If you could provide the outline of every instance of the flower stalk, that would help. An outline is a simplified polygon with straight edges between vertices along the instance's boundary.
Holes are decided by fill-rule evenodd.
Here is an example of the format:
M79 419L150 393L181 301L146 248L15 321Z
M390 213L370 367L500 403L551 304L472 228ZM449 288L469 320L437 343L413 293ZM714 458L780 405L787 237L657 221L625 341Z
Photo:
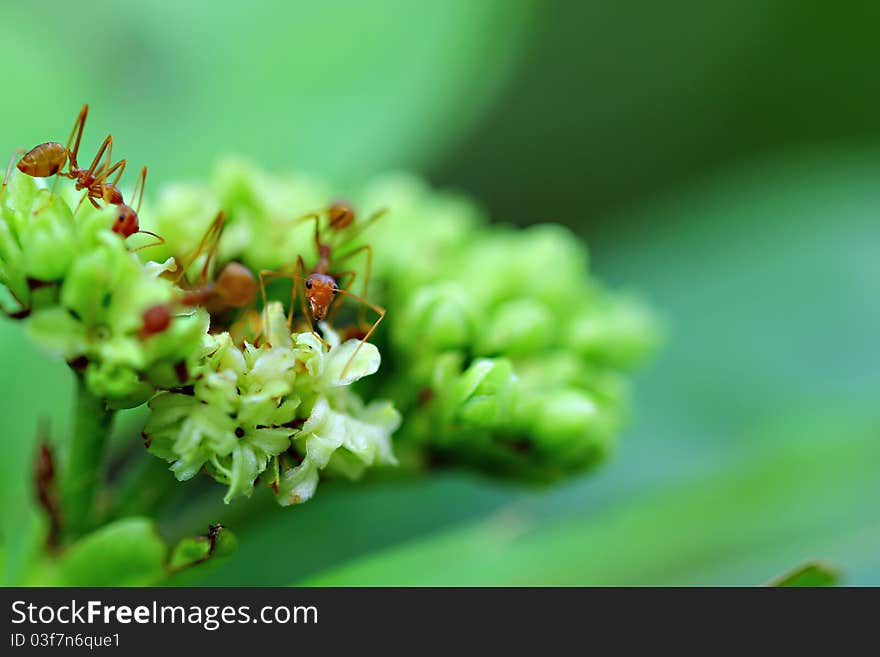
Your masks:
M106 402L92 393L81 375L76 376L76 396L72 431L63 462L61 483L64 539L68 543L91 529L94 521L95 499L101 479L106 444L115 412L107 408Z

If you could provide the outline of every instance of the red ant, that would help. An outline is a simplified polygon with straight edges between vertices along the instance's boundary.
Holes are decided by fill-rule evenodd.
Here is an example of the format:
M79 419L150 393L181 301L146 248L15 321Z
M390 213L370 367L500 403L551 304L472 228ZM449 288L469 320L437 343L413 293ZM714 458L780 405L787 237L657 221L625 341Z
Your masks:
M190 307L203 306L213 315L235 308L243 308L252 304L256 296L257 282L250 270L240 263L234 261L228 263L222 268L214 281L209 281L210 268L218 249L225 221L225 213L221 210L206 231L192 255L187 258L188 262L185 266L175 257L179 273L173 280L179 286L183 280L186 272L203 253L207 254L200 272L197 285L183 291L179 299L171 304L161 304L148 308L143 315L142 338L162 332L170 325L174 306Z
M158 239L157 244L164 243L164 239L152 232L140 230L138 214L142 201L147 171L144 166L132 196L138 196L137 211L125 203L118 185L126 166L125 158L112 165L113 136L107 135L88 169L80 169L77 158L82 136L90 105L85 104L80 111L66 145L55 142L42 143L25 153L16 166L21 172L32 177L48 177L52 176L63 177L76 181L75 190L87 190L80 204L87 198L95 208L99 208L98 199L118 207L117 216L111 228L116 233L126 238L136 233L148 234ZM115 173L112 182L106 182ZM69 169L64 171L65 164Z
M300 218L315 221L314 241L319 259L308 275L304 274L306 270L302 255L298 255L293 273L269 270L259 271L260 285L264 308L267 301L264 277L281 277L293 279L293 287L287 325L292 325L293 316L297 295L300 299L301 308L311 332L329 349L328 343L314 330L313 321L332 321L341 304L331 307L338 294L348 296L377 313L379 318L364 332L359 344L341 371L343 377L354 358L379 325L386 313L385 309L368 301L365 297L372 266L372 247L367 243L333 259L334 264L339 264L362 252L366 253L366 264L362 289L365 296L358 295L350 291L357 277L357 272L353 270L330 272L332 247L321 240L320 229L320 213L310 213ZM355 220L355 213L347 203L335 202L325 210L329 220L329 227L334 230L342 230L350 226ZM386 212L382 209L356 228L356 232L348 236L349 241ZM344 277L349 277L347 288L343 288L337 283ZM364 324L362 316L358 322Z
M207 254L199 275L199 285L188 290L184 294L181 303L187 306L206 305L211 312L218 312L230 308L240 308L250 305L256 297L257 282L250 270L239 262L232 261L226 264L220 271L213 282L208 281L211 265L217 253L226 218L225 213L221 210L211 224L185 266L178 263L180 270L174 282L179 284L187 271L203 252Z
M55 142L46 142L36 146L24 154L16 167L23 173L33 177L44 178L54 176L64 177L76 181L76 190L84 189L88 190L88 197L95 207L99 207L95 199L99 198L111 203L121 202L121 195L115 185L118 181L125 167L125 159L111 165L113 137L109 134L105 139L88 169L80 168L77 159L82 135L90 106L86 103L80 111L66 145ZM105 186L103 180L118 171L114 184ZM104 174L100 185L95 185L98 174ZM106 151L107 163L101 163ZM69 170L64 171L65 164Z
M323 212L311 212L300 217L299 221L315 221L315 241L320 259L322 246L318 236L320 218L322 214L326 214L328 219L327 227L336 234L342 234L342 239L333 244L332 249L337 249L353 241L370 226L387 213L388 208L382 208L372 214L365 220L356 224L352 229L348 230L356 221L356 212L350 203L342 200L333 201ZM361 293L362 297L367 298L371 276L373 255L372 246L365 244L339 257L337 261L345 260L361 252L365 252L365 269ZM359 324L363 325L365 321L362 304L358 319Z

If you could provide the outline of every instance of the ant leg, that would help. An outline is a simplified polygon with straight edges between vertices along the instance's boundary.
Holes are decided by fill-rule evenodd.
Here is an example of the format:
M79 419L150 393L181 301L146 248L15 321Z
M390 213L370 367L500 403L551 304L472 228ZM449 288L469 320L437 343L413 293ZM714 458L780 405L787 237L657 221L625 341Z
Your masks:
M374 223L384 216L389 212L389 208L383 207L376 211L369 217L365 220L355 225L346 237L345 242L347 243L352 241L356 238Z
M38 216L40 214L51 205L54 199L59 177L58 175L54 176L53 184L51 188L49 197L44 205L43 205L34 212L34 216Z
M114 197L108 194L108 189L112 188L118 191L118 184L126 167L127 162L124 158L111 166L112 156L112 142L105 161L101 163L95 172L91 184L86 188L90 201L95 208L100 208L95 198L96 193L100 191L100 196L105 202L110 203L114 202ZM114 173L116 171L116 176L112 183L106 184L107 178ZM121 200L121 192L119 196Z
M373 257L372 245L366 244L352 250L336 259L336 263L340 263L353 257L362 252L366 253L366 257L363 282L361 286L361 296L365 298L368 296L368 289L371 276ZM358 316L358 322L361 329L366 325L365 310L365 306L361 305ZM379 213L378 216L383 216Z
M2 185L0 188L0 198L2 198L3 192L5 192L8 182L9 177L11 173L15 160L19 155L24 153L26 151L22 148L17 148L13 153L10 158L3 180Z
M225 213L221 210L214 219L200 242L199 249L199 255L203 246L208 245L208 254L203 265L200 275L203 281L208 281L210 267L216 257L225 222L226 217Z
M79 168L77 162L77 157L85 122L88 114L89 108L89 104L85 104L80 111L65 148L68 154L68 159L70 160L71 168ZM71 143L74 142L74 135L76 135L73 151L70 149Z
M314 239L317 253L320 257L320 253L322 245L320 238L320 214L317 212L311 212L299 217L296 222L314 220L315 224Z
M76 215L80 209L84 201L88 198L91 200L94 205L94 200L90 198L88 191L86 191L86 192L82 197L78 203L74 211L74 216L77 216Z
M87 180L92 178L108 147L112 158L112 151L113 139L112 135L108 135L103 142L89 168L86 172L79 180Z
M265 281L265 279L270 277L274 278L278 277L283 278L289 278L293 279L294 275L287 272L264 269L258 272L258 276L262 302L264 310L268 303ZM291 321L292 313L288 318L287 322L289 327Z
M263 269L258 272L258 277L263 309L264 312L268 304L268 299L266 289L266 278L289 278L293 280L295 275L287 272ZM291 328L292 314L292 307L295 302L296 291L295 280L294 285L291 302L291 310L286 321L289 330ZM261 315L260 330L255 339L259 339L262 335L266 324Z
M357 272L353 270L347 270L340 272L331 274L332 278L338 281L347 276L351 276L351 277L344 289L349 289L353 286L357 276ZM340 303L334 303L325 320L328 324L332 325L335 317L342 304Z
M157 241L146 244L131 250L130 252L134 253L142 249L161 245L165 243L165 239L158 235L150 231L144 230L139 230L135 232L142 234L146 234L156 238Z
M181 270L173 282L177 283L182 279L186 272L193 264L202 253L205 248L210 244L209 256L206 260L201 273L202 280L198 284L203 284L207 281L208 269L219 245L219 243L225 221L225 213L221 210L205 232L196 248L193 252L185 266L181 264Z
M343 368L340 374L340 378L344 378L348 368L351 364L359 351L369 339L387 313L385 309L347 290L339 290L338 293L346 295L363 304L369 307L378 314L378 318L366 333L349 359Z
M120 180L123 174L127 164L127 160L123 159L105 169L103 164L96 176L96 181L104 182L111 175L116 171L116 176L110 185L115 187L118 186ZM112 159L112 155L108 155L108 162Z
M303 259L301 255L299 255L295 264L293 278L294 284L294 288L292 292L290 315L287 322L292 326L293 311L297 295L299 297L301 309L307 321L310 332L316 336L325 346L330 347L314 329L310 312L307 306L307 299L304 287L305 275L305 267ZM303 285L301 290L297 284L298 282ZM316 223L316 235L317 233L317 221Z

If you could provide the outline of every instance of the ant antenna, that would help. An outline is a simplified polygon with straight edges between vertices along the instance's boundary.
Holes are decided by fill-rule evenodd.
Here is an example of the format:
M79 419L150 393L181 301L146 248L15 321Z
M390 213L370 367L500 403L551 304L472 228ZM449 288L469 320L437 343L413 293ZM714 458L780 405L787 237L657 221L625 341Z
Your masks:
M158 246L166 243L165 239L159 235L150 231L144 230L137 230L135 234L146 234L156 238L157 241L142 245L130 251L131 253L135 253L141 250L146 248Z

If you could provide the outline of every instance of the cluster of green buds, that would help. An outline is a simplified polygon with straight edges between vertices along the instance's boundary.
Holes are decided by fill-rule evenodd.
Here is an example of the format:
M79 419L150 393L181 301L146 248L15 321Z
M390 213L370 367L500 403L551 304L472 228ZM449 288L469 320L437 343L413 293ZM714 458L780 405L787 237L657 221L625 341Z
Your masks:
M53 194L30 177L14 171L0 197L0 282L4 294L3 309L7 316L25 320L29 333L42 345L63 357L74 369L81 373L90 392L116 409L142 404L159 388L185 385L198 365L199 352L208 326L207 314L198 310L178 319L162 333L149 336L143 334L143 314L149 307L170 302L176 292L174 285L160 275L171 263L143 265L121 238L111 230L115 216L113 208L96 210L88 204L75 216L63 194Z
M606 290L589 274L586 248L569 230L547 223L522 230L490 223L477 206L463 197L433 190L414 177L399 175L378 179L350 194L357 217L340 241L352 248L366 242L372 246L372 275L369 288L356 290L390 312L372 338L385 356L382 375L358 383L359 391L392 400L405 419L394 440L399 457L408 464L458 463L500 475L533 480L551 480L588 468L606 456L627 415L627 371L653 348L658 334L655 319L636 298ZM239 260L255 270L289 268L298 254L309 267L317 260L313 224L297 219L331 205L330 185L302 176L274 177L237 158L222 162L210 183L166 187L149 227L178 248L192 248L218 208L227 211L227 226L219 247L219 261ZM363 232L357 224L383 207L387 212ZM325 232L333 232L326 219L320 224Z
M590 467L605 458L624 422L627 410L627 371L653 348L658 333L655 319L636 298L604 289L589 273L587 249L569 230L557 224L539 224L526 229L490 224L473 204L457 196L436 193L411 177L388 177L369 186L362 194L364 204L390 203L393 209L372 235L387 304L399 310L390 319L390 349L396 371L393 397L407 417L400 440L426 446L430 457L441 462L466 463L504 476L543 481L553 480Z

